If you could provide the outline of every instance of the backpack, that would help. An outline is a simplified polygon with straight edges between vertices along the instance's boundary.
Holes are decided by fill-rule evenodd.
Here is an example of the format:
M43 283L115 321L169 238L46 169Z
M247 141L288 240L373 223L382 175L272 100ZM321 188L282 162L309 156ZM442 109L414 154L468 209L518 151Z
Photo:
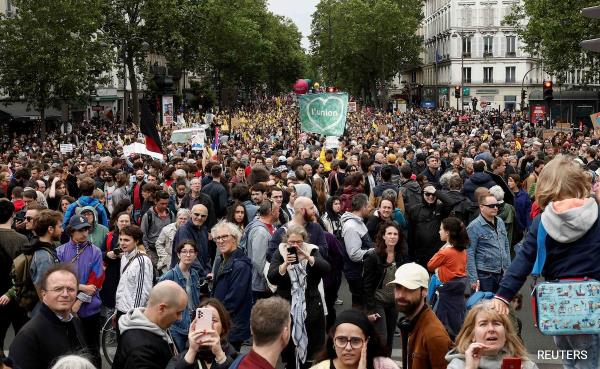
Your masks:
M239 243L238 248L242 249L247 256L248 254L248 238L250 231L257 227L262 227L268 230L268 228L261 222L259 221L251 227L246 227L246 228L243 233ZM286 229L288 228L283 228Z
M147 216L147 229L149 232L152 228L153 222L153 212L149 210L149 211L146 212ZM167 209L167 210L169 214L169 219L171 223L175 222L176 220L176 216L171 209Z
M29 311L33 310L39 299L36 288L33 283L30 269L35 251L28 253L22 253L13 260L13 265L10 274L15 290L15 299L19 306ZM39 250L44 250L50 254L55 264L60 262L55 251L47 247L43 247Z
M467 199L455 204L450 211L449 216L455 217L461 220L466 227L474 218L476 205L474 207L474 203Z
M91 206L93 205L82 205L79 201L79 199L75 202L77 206L72 210L74 210L74 214L76 214L76 210L80 208L82 208L86 206ZM98 202L97 202L93 207L97 212L98 208L101 204L102 203Z

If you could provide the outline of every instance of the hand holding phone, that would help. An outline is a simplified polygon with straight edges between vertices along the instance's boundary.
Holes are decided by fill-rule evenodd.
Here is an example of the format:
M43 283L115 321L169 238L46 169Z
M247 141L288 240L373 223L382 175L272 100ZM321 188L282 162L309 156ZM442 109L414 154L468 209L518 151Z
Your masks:
M196 331L204 331L208 329L212 329L212 315L213 311L209 308L205 307L196 309Z
M290 256L294 256L295 258L294 260L289 263L292 264L298 264L298 256L296 248L292 246L288 246L290 247L287 247L288 257Z

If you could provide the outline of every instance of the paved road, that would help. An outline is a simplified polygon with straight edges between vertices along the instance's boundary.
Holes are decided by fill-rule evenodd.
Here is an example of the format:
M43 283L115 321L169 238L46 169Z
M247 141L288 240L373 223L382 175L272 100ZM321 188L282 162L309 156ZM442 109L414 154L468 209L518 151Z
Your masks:
M527 282L521 290L524 296L523 309L516 314L523 321L522 337L525 343L527 349L531 356L531 359L535 361L540 369L557 369L562 368L560 361L554 360L544 360L538 359L537 354L539 350L555 350L556 348L551 337L541 335L537 329L533 326L531 310L531 302L529 298L530 287L530 282ZM345 279L340 290L340 298L345 304L336 307L336 311L342 311L350 308L351 299ZM392 358L400 363L401 360L401 345L399 337L394 340ZM8 333L4 345L4 350L6 353L14 335L11 327ZM108 369L107 365L104 365L105 369Z

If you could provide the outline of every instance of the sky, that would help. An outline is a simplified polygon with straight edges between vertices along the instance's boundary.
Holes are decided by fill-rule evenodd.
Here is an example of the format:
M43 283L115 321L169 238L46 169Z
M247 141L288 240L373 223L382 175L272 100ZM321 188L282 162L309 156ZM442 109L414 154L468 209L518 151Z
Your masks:
M302 45L307 51L309 48L308 36L310 33L311 17L315 10L315 7L319 0L268 0L268 6L269 10L276 14L285 16L291 19L297 26L299 30L303 35Z

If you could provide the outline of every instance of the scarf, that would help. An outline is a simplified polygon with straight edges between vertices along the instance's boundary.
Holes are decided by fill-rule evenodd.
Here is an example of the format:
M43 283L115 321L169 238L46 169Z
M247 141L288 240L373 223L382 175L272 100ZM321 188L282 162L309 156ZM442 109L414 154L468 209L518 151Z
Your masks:
M306 312L306 306L305 293L307 281L306 260L304 260L299 263L288 266L288 272L291 282L291 294L292 298L291 307L291 313L293 322L292 335L293 341L296 347L296 368L300 367L299 362L305 363L307 354L308 339L305 326Z

